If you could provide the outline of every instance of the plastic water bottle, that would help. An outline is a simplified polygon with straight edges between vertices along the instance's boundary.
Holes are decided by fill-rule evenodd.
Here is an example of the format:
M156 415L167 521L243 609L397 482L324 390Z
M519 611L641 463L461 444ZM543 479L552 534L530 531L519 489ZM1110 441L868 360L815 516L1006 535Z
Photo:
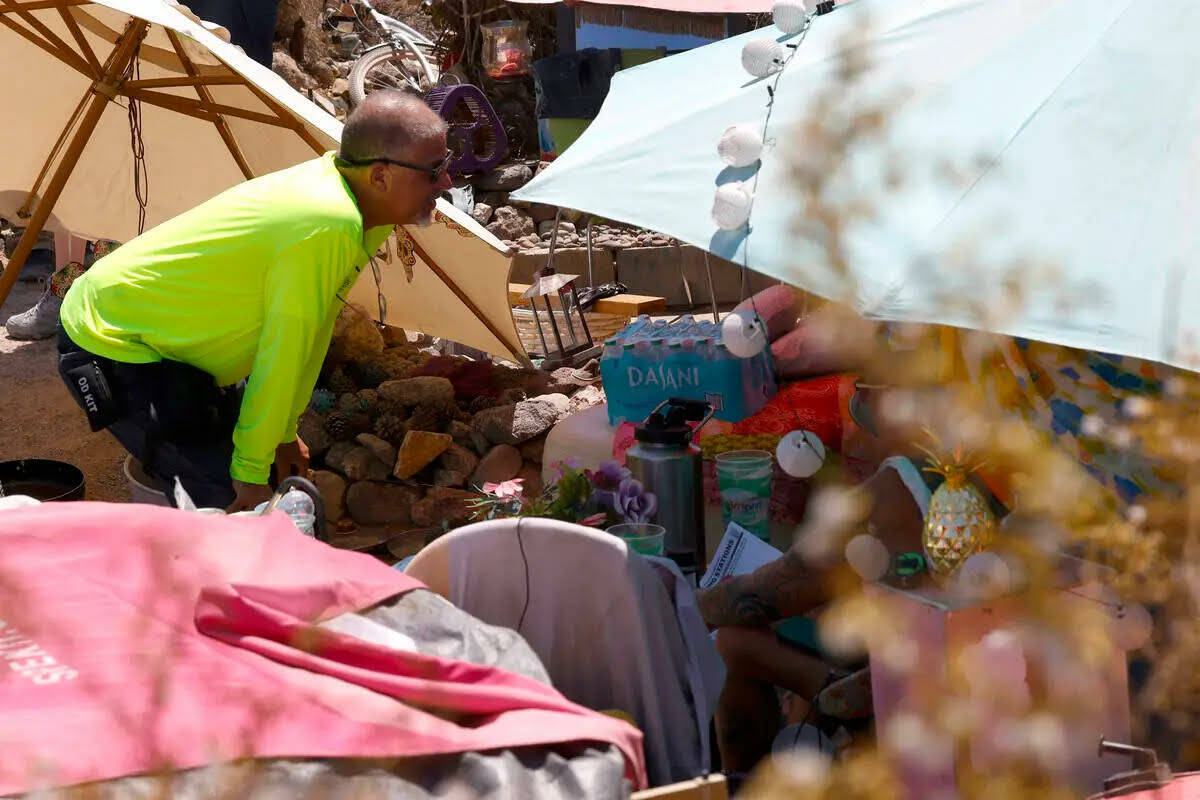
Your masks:
M294 489L289 489L280 500L277 509L285 512L300 532L309 536L314 536L315 514L315 506L311 498L307 493Z

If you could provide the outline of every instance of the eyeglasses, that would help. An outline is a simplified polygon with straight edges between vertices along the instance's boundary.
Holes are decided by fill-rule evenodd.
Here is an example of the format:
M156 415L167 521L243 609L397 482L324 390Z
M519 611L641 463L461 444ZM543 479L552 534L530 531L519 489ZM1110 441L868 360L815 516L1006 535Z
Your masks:
M385 158L372 158L352 160L339 155L336 159L347 166L365 166L375 163L380 163L407 168L427 174L431 182L437 182L447 170L454 155L453 151L448 149L443 158L437 165L431 167Z

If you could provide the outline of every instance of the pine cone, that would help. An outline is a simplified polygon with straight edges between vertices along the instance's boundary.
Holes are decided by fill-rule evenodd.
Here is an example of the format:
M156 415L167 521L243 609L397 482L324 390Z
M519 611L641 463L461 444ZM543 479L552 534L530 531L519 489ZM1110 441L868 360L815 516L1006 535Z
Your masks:
M359 404L359 410L373 417L379 413L378 404L378 393L373 389L368 388L366 389L360 389L356 394Z
M325 414L329 412L333 409L336 399L336 394L331 391L324 389L315 389L312 395L309 406L313 411L319 414Z
M471 413L476 413L493 407L497 404L495 398L489 395L478 395L470 400L467 410Z
M355 363L351 368L351 373L358 386L373 389L389 377L381 358Z
M329 389L338 395L355 392L358 388L342 366L338 366L331 371L326 382Z
M442 430L448 422L455 418L457 413L457 408L453 406L433 405L423 405L415 408L409 420L408 425L411 430L438 432Z
M384 353L381 363L386 374L387 379L391 380L407 378L412 376L415 371L415 366L409 361L395 350Z
M405 422L400 416L393 414L381 414L375 421L374 430L375 434L396 447L400 447L409 428Z
M349 412L335 411L326 418L325 428L332 438L338 441L347 441L352 439L360 433L371 431L371 422L368 416L360 412Z

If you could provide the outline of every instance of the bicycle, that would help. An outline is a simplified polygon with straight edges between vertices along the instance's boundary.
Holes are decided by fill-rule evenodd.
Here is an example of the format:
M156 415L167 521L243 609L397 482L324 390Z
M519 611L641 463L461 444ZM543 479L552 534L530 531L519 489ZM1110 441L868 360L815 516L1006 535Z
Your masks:
M369 0L357 0L358 4L365 6L371 17L384 35L384 41L361 52L355 61L348 76L350 102L353 107L360 104L369 92L381 89L398 89L424 95L437 84L441 74L437 66L437 44L412 27L375 9ZM368 29L354 8L354 18L361 30Z

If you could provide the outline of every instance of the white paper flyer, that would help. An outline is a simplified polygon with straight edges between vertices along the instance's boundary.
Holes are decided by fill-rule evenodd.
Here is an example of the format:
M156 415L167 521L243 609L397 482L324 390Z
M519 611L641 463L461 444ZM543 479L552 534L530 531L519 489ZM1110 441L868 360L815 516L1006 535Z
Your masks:
M735 523L730 521L706 572L699 583L699 588L704 589L710 588L728 577L748 573L782 556L782 552Z

